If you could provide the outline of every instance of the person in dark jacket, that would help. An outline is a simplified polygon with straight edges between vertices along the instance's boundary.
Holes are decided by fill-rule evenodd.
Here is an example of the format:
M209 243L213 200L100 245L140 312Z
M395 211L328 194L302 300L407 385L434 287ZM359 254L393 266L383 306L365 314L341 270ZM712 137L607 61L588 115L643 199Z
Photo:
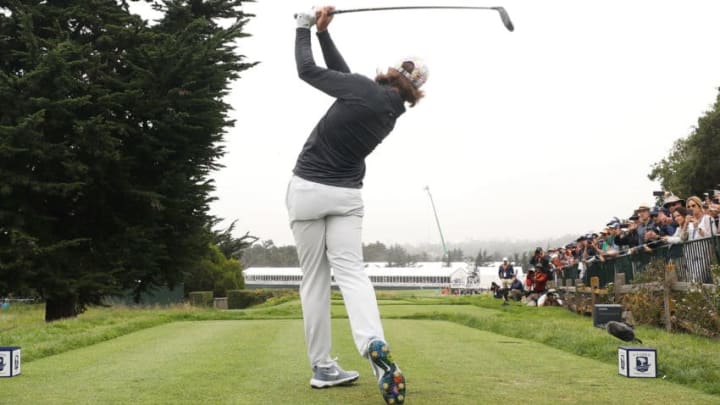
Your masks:
M365 159L393 129L396 121L405 111L405 105L414 106L424 95L420 88L427 81L428 69L419 58L406 58L373 79L351 72L327 31L332 18L332 7L324 7L313 12L296 14L295 57L299 78L335 99L310 134L297 159L287 191L286 204L303 276L300 288L307 351L313 374L309 385L316 388L348 384L360 377L356 371L344 371L331 356L330 288L332 276L343 294L355 344L360 354L368 357L384 400L388 403L400 404L404 402L406 390L404 376L392 357L384 335L374 290L363 265L361 237L362 221L364 213L361 191L365 174ZM311 27L317 23L318 39L327 68L316 65L311 48Z
M550 262L550 256L545 253L541 247L537 247L532 257L529 262L534 267L537 273L538 267L543 272L544 272L547 280L552 280L554 277Z
M524 294L524 290L523 283L515 276L512 280L510 287L509 294L510 298L515 299L513 300L519 301L522 297Z

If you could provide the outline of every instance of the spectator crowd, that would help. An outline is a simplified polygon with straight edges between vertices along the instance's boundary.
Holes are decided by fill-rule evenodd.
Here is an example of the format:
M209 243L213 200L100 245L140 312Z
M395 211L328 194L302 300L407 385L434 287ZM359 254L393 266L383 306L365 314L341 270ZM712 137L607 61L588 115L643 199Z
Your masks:
M541 247L537 247L529 263L532 267L526 274L524 282L519 282L513 272L509 272L501 265L498 274L503 286L495 284L493 292L497 298L522 300L529 305L554 305L560 303L553 289L548 289L548 282L561 278L563 269L577 264L582 273L588 264L595 261L604 261L617 256L636 253L642 251L649 252L660 246L681 243L720 235L720 189L706 193L703 197L693 196L683 199L670 192L660 193L662 197L661 205L640 204L627 219L612 218L602 230L581 235L571 243L544 251Z

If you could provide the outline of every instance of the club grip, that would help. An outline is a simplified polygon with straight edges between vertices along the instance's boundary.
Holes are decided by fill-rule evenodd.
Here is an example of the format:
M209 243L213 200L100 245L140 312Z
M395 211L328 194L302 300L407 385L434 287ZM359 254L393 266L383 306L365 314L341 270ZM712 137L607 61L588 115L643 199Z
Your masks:
M343 10L334 10L330 12L329 15L334 15L336 14L343 13ZM298 14L296 13L294 13L293 16L294 19L296 19Z

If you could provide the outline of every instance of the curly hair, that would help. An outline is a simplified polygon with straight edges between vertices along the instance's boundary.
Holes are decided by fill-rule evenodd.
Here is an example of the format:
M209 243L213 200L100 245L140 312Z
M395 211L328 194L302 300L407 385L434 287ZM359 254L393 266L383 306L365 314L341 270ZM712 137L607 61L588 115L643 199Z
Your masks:
M397 89L401 97L405 102L409 103L410 107L414 107L420 99L424 97L424 93L422 90L415 88L411 82L395 69L389 68L386 73L378 73L374 80L381 85L388 85Z

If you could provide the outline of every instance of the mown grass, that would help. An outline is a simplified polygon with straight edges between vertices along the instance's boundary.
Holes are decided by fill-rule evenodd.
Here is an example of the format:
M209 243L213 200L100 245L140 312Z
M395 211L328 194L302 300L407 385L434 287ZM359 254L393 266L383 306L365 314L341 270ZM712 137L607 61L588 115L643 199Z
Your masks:
M13 404L253 404L377 404L382 402L367 361L358 355L351 338L348 319L333 319L334 342L333 353L346 368L360 371L361 377L356 385L323 390L309 389L310 372L305 355L301 319L267 320L173 322L133 333L105 342L27 363L20 377L2 381L2 398ZM629 379L617 376L615 366L578 356L527 340L515 339L442 321L397 319L386 321L386 335L406 375L408 387L408 404L480 404L484 403L527 404L529 392L534 404L712 403L716 398L693 389L661 380Z
M378 292L378 301L384 318L444 321L509 337L526 340L607 364L615 367L617 346L625 344L592 325L591 318L578 316L563 309L527 307L516 303L506 307L500 306L500 301L484 296L460 297L440 297L432 289L418 292ZM298 300L285 300L277 305L268 304L251 309L223 311L185 306L137 309L121 307L105 308L92 308L76 319L45 324L41 307L16 305L0 314L0 346L18 345L23 347L24 361L29 362L74 349L91 345L151 327L178 321L227 320L301 319L301 312ZM636 333L648 346L658 349L659 375L668 381L700 390L720 397L720 341L681 334L669 334L660 329L640 326ZM341 299L334 295L333 317L345 319L346 315Z
M608 364L617 364L617 347L638 345L623 342L612 337L602 329L593 327L591 318L579 316L560 307L528 307L516 302L509 306L501 306L499 301L487 296L447 298L455 301L455 306L444 305L439 299L436 306L428 307L426 302L418 306L407 306L400 310L392 306L383 308L383 317L389 318L442 320L511 337L529 340L581 356L602 361ZM670 334L658 327L638 326L635 333L643 340L643 346L656 348L658 352L658 375L666 380L695 388L720 397L720 341L691 335L675 333ZM460 303L469 304L465 306L456 306Z

